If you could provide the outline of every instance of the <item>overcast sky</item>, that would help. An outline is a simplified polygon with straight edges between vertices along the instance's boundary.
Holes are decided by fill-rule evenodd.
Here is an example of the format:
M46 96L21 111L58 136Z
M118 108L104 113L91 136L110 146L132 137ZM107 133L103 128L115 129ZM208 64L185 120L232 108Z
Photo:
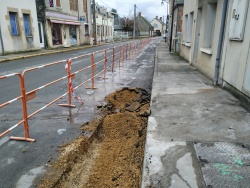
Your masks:
M167 15L167 5L165 2L163 7L162 5L161 7L161 0L96 0L96 2L100 5L102 5L108 8L108 10L112 10L110 9L112 8L116 9L120 17L133 17L134 11L134 5L135 3L137 7L136 11L138 15L138 11L139 12L143 13L141 14L150 21L152 21L155 16L162 17Z

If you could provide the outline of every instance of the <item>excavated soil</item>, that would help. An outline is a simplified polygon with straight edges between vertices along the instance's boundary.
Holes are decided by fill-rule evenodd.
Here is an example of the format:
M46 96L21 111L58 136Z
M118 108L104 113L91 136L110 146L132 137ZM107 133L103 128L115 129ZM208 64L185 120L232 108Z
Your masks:
M82 126L82 136L70 143L60 148L61 153L58 161L50 165L50 169L46 174L38 187L84 187L99 188L120 187L137 188L141 186L141 177L144 153L144 149L146 134L147 118L150 114L149 106L150 98L149 94L144 89L135 89L125 88L111 94L105 98L106 103L97 107L100 111L100 117L92 121L87 123Z

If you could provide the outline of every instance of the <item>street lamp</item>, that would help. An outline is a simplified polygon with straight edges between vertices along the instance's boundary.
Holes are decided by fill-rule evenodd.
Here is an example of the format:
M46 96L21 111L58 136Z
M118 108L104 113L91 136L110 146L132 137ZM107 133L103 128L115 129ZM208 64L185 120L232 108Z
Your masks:
M174 7L175 7L174 3L178 2L178 0L172 0L172 9L171 24L171 32L170 39L169 50L171 53L172 43L173 30L173 26L174 12ZM169 0L168 1L166 0L162 0L161 4L165 4L163 3L165 2L169 4Z
M169 17L168 13L169 1L167 0L162 0L161 5L164 6L164 2L168 3L167 4L167 12L166 25L166 29L165 38L165 43L167 39L166 38L167 38L166 35L167 34L168 36L168 26L167 28L168 24L168 21Z

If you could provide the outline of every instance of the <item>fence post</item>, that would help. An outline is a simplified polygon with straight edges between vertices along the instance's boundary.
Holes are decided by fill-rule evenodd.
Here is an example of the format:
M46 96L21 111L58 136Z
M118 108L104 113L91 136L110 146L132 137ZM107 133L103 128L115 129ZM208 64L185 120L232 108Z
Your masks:
M126 44L126 61L128 58L127 50L128 48L128 44Z
M92 82L92 86L90 87L84 87L87 89L97 89L94 87L95 81L95 65L96 67L95 63L95 59L94 54L93 52L91 57L92 67L92 79L91 77Z
M11 136L10 139L13 140L27 141L31 142L35 142L35 139L29 138L29 132L28 117L27 106L26 91L24 75L25 70L20 77L21 92L22 98L22 109L24 129L24 137L15 137Z
M119 69L120 67L121 55L122 52L121 47L120 45L120 47L119 60Z
M72 61L70 58L68 61L67 59L66 71L67 69L68 81L68 104L58 104L58 106L69 107L75 108L76 106L71 104L71 93L73 88L71 87L73 87L72 84L71 67Z
M124 45L122 45L122 62L124 62Z
M107 63L106 50L105 48L104 53L104 79L106 79Z
M129 53L129 60L131 57L131 44L130 42Z
M114 67L115 53L115 47L113 47L113 51L112 64L112 72L114 72Z

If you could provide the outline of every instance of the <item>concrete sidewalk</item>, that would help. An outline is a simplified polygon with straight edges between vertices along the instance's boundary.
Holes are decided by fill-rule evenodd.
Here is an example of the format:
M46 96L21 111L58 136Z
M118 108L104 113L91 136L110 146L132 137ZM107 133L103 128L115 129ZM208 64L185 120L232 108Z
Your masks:
M96 45L86 45L76 46L65 48L61 47L63 48L47 49L43 49L34 51L19 53L15 53L4 55L0 55L0 63L3 62L15 60L20 59L33 57L38 56L53 54L64 52L67 52L76 50L80 50L94 47L104 45L109 43L107 43L101 42L100 44Z
M144 162L142 187L158 188L162 187L183 188L187 187L191 188L202 187L216 188L227 187L250 187L250 145L250 114L241 105L239 101L230 94L218 87L213 86L212 81L200 73L192 66L177 56L168 52L166 44L162 41L157 48L157 60L155 66L151 103L151 116L148 122L148 129Z

